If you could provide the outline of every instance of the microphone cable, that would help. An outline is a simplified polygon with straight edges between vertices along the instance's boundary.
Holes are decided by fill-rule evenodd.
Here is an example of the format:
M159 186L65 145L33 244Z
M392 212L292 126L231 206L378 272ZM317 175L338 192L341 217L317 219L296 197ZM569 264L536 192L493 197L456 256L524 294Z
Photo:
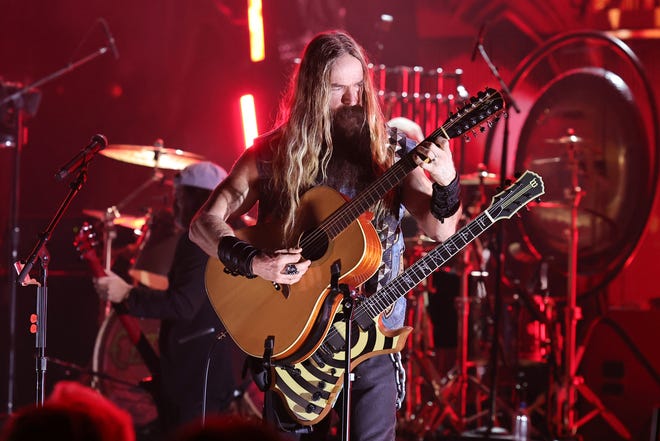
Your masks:
M206 360L204 375L203 387L202 402L202 416L201 414L202 427L205 427L206 417L207 399L208 379L210 368L211 359L214 352L217 346L217 344L227 336L227 332L221 331L216 337L213 343L209 349Z

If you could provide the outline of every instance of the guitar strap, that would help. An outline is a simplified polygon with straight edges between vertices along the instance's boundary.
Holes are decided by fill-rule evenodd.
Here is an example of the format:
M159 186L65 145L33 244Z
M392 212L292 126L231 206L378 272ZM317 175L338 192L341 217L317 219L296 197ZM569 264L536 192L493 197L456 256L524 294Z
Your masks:
M402 240L400 223L403 216L403 208L400 203L400 197L396 202L392 210L398 210L398 213L391 213L378 219L374 219L372 222L379 236L383 250L383 254L380 267L376 273L364 286L367 295L372 294L382 288L395 276L402 271L403 258L403 246L394 246ZM395 161L398 161L402 155L404 155L417 145L394 127L388 128L388 148L395 152ZM384 311L383 316L388 319L393 314L395 303Z

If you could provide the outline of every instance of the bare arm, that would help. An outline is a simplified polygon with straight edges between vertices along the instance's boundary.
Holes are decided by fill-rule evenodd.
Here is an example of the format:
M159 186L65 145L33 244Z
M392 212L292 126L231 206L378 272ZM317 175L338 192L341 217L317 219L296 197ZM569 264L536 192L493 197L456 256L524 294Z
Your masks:
M227 221L230 216L238 216L248 211L256 202L258 198L258 174L254 152L246 150L233 167L228 177L214 190L209 198L194 217L189 229L189 238L210 256L217 256L218 245L221 237L234 234L233 230Z
M451 183L453 179L458 178L454 165L451 151L447 140L440 138L435 142L417 148L420 152L434 161L428 162L423 162L417 158L416 160L420 166L411 172L405 179L403 193L403 203L416 220L421 229L431 238L438 241L443 241L450 237L456 230L456 226L461 214L461 209L442 222L435 218L430 211L432 187L434 181L443 187Z
M254 152L247 150L238 160L227 177L212 193L210 197L197 213L191 224L189 233L190 239L198 245L210 256L216 257L220 240L224 236L235 236L234 231L228 223L228 219L245 213L255 204L259 197L258 172ZM289 284L298 282L312 262L308 260L301 260L301 249L285 249L268 253L261 251L253 258L251 270L253 274L273 282ZM286 266L295 263L296 273L286 272Z

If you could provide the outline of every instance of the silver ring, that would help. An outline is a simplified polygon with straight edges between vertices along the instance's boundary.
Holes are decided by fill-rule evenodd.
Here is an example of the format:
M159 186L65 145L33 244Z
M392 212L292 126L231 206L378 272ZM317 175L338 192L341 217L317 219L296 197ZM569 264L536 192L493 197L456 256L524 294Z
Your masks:
M285 267L285 274L288 275L294 275L298 274L298 270L296 266L293 264L287 264Z

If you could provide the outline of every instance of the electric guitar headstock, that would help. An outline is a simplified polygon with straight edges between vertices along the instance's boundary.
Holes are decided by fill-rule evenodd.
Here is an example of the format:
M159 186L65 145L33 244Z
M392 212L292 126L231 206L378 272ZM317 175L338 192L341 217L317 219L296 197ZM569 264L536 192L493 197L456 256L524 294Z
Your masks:
M73 243L74 246L79 253L81 259L86 261L94 277L101 277L106 275L105 271L99 259L96 249L98 247L99 243L96 233L92 225L86 222L85 221L76 233Z

